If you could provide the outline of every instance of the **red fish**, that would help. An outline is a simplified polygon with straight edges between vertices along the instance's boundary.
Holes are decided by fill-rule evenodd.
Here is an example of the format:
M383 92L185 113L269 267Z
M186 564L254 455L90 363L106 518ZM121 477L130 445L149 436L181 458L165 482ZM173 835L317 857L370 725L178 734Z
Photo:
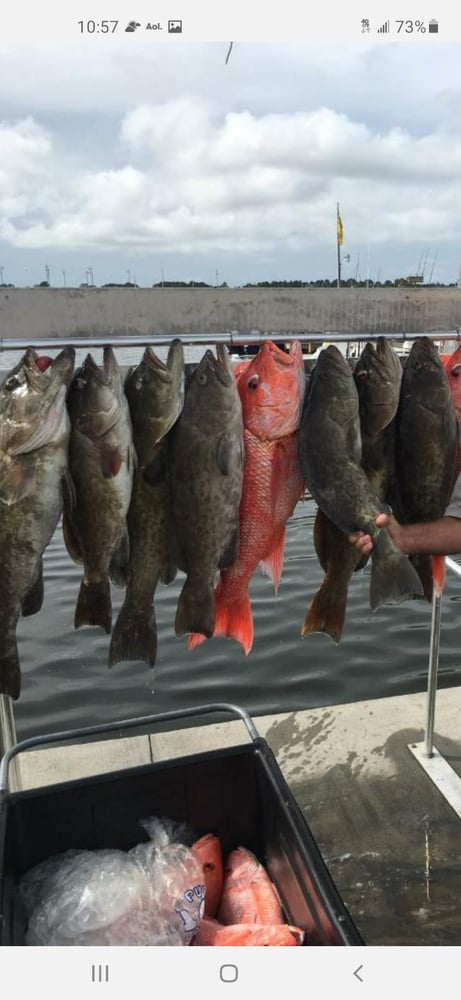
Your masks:
M442 355L443 363L446 371L458 422L458 426L460 433L460 442L458 448L454 473L453 484L456 480L461 469L461 344L451 355Z
M241 643L246 654L252 649L254 630L249 591L251 577L260 563L271 578L277 593L283 566L286 524L303 492L303 479L299 465L297 439L305 388L305 375L300 342L293 342L289 355L271 342L265 342L256 356L239 372L238 387L243 410L245 463L239 517L240 541L238 557L230 568L221 571L215 594L216 613L214 634L232 637ZM205 640L203 635L193 634L188 639L188 648L193 648Z
M192 942L193 945L212 946L295 946L303 944L304 932L301 928L285 924L277 925L237 924L230 926L223 926L218 921L204 917L201 921L197 932Z
M229 853L224 868L224 884L217 919L223 924L251 924L274 925L283 924L284 920L280 903L276 890L265 869L256 856L249 850L241 846Z
M223 866L221 842L218 836L208 833L203 836L193 844L191 849L203 866L203 875L206 888L204 913L208 916L215 917L221 898L223 885Z

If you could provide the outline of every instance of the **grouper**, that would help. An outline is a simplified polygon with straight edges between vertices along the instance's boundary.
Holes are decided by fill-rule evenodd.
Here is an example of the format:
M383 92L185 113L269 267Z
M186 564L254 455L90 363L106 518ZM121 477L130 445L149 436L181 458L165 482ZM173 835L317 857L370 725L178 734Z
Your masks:
M20 696L21 681L16 632L19 616L37 613L41 608L43 595L42 555L54 533L63 509L63 495L71 492L67 469L70 423L66 407L66 391L74 369L75 351L69 347L60 352L55 359L38 355L30 346L21 360L8 374L0 388L0 541L1 561L0 584L0 692L16 699Z
M299 460L307 486L322 512L346 535L361 531L371 535L374 541L370 582L370 605L373 611L384 603L397 603L422 594L422 586L418 575L407 557L395 545L387 532L376 527L376 518L379 513L389 512L389 507L374 491L361 465L362 449L358 395L352 372L345 358L335 346L331 345L322 351L312 374L299 430Z

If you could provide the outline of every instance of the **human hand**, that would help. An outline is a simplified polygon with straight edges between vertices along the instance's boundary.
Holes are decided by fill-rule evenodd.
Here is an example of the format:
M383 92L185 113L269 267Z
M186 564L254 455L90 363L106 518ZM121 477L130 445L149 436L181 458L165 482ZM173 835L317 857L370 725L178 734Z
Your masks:
M362 555L367 556L370 554L373 548L373 540L370 534L359 531L351 534L348 537L350 542L355 545ZM387 528L394 519L389 514L382 513L377 516L376 521L377 528Z

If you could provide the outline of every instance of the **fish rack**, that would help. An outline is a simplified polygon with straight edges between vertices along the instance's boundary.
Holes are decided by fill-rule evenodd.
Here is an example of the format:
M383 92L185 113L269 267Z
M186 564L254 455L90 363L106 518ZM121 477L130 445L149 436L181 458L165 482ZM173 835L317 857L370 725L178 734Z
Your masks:
M433 595L424 735L424 741L407 745L429 777L461 819L461 779L434 745L434 731L441 627L442 594L434 590ZM383 336L395 343L413 341L426 337L438 342L461 341L461 330L457 328L450 330L434 330L419 332L400 331L381 333L375 331L353 335L333 331L303 334L280 333L276 331L243 333L237 331L219 332L212 334L177 334L184 346L225 344L232 350L247 345L260 345L268 341L276 341L288 344L294 341L323 344L344 343L375 342ZM102 348L106 346L130 347L167 346L175 339L175 335L154 332L149 336L78 337L73 339L53 337L33 340L31 344L38 351L69 347L84 349ZM9 695L0 695L0 761L5 753L17 742L16 736L13 703ZM0 338L0 351L22 350L31 343L26 339ZM448 569L461 577L461 566L447 556L445 562ZM20 787L20 775L18 771L15 776L15 785Z
M406 342L428 337L436 341L461 341L461 329L455 328L451 330L437 330L409 333L405 331L398 331L387 333L372 331L356 335L331 331L301 334L295 333L253 331L249 333L241 333L236 331L218 332L211 334L181 334L176 335L153 332L148 336L115 335L111 337L77 337L72 339L55 337L36 339L30 342L25 338L0 338L0 352L12 350L24 350L29 344L37 350L51 350L59 348L72 347L83 349L101 348L107 346L130 347L169 346L176 336L186 346L212 345L222 343L231 349L249 345L260 345L268 341L279 341L287 344L296 341L321 344L340 343L375 342L383 336L394 342Z

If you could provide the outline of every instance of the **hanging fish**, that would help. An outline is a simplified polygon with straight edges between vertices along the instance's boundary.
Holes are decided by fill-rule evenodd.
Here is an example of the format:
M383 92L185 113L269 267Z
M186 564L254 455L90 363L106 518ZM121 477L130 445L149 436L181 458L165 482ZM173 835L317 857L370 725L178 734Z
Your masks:
M1 561L0 586L0 692L16 699L20 696L21 677L16 637L16 628L20 614L29 615L40 611L43 597L42 555L53 535L62 512L64 490L71 492L67 470L67 452L70 424L66 408L66 388L73 374L75 351L66 347L54 360L39 355L29 346L21 360L7 375L0 388L0 539Z
M75 628L85 625L99 626L110 633L112 616L109 573L116 577L118 565L122 576L129 556L129 546L126 519L131 496L135 457L128 403L124 394L120 370L112 348L108 345L104 350L102 367L98 366L90 353L75 374L68 391L68 407L71 423L71 434L69 444L69 469L75 489L75 501L72 507L66 506L63 519L64 540L70 556L85 568L77 602L74 621Z

